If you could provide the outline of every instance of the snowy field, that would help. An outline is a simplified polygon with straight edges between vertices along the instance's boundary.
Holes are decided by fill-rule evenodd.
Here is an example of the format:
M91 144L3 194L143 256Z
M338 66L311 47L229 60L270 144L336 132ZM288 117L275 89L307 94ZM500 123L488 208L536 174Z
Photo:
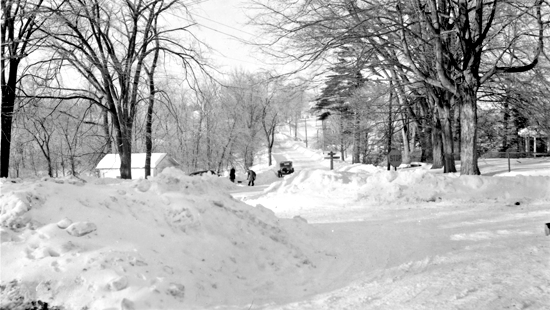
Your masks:
M512 172L508 172L507 159L479 160L482 176L445 175L426 166L388 171L373 166L338 163L332 171L320 152L304 148L303 144L278 135L283 140L275 151L281 156L294 161L296 172L281 179L275 177L275 167L257 166L258 180L254 188L232 183L225 177L190 177L172 167L151 180L77 179L1 179L1 267L0 304L2 309L25 309L31 301L47 302L51 309L98 309L102 310L163 309L547 309L550 304L550 238L545 231L545 223L550 223L550 158L512 160Z

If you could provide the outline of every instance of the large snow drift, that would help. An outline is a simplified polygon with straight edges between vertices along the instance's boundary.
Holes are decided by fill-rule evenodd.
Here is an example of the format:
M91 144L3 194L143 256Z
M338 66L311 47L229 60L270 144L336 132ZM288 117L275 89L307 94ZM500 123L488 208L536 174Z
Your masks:
M515 177L463 176L457 174L448 174L434 173L426 168L406 169L395 171L389 171L369 165L351 165L337 170L328 170L307 169L288 176L281 182L272 184L265 192L264 199L269 201L270 193L281 194L294 194L312 196L320 196L326 199L345 199L353 202L370 203L395 208L395 204L410 206L410 203L421 202L448 201L457 202L496 201L501 202L514 202L519 199L525 202L532 201L550 200L550 176L527 176L519 175Z
M308 290L315 274L317 256L326 254L312 236L315 230L302 219L286 220L275 217L272 211L260 206L252 207L231 197L226 191L235 186L225 178L209 177L190 177L175 169L169 167L158 177L151 180L129 181L98 179L87 182L76 179L45 179L37 181L3 180L0 219L2 238L2 307L11 309L32 300L39 300L72 309L179 309L183 307L261 303L283 296L287 298Z

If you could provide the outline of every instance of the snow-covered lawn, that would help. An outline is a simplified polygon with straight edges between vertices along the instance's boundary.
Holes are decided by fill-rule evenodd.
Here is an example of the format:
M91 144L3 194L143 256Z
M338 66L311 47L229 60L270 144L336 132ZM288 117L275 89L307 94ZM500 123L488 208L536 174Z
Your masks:
M506 160L480 160L481 176L445 175L426 166L389 172L372 166L337 163L335 170L330 170L322 154L303 148L303 143L286 140L277 151L293 160L296 172L281 179L275 178L276 167L257 166L258 187L253 188L231 183L227 178L187 176L177 169L167 169L158 177L148 180L78 179L74 178L29 180L3 179L1 185L1 263L0 304L2 309L25 309L30 301L41 301L64 309L442 309L546 309L550 304L550 236L545 235L545 223L550 223L550 160L542 158L514 160L510 174Z

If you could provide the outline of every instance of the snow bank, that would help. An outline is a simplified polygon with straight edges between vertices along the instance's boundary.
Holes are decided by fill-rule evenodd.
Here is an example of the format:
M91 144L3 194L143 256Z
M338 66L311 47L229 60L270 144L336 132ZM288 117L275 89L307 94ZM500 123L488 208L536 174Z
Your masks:
M550 176L528 176L520 175L512 177L470 176L459 176L459 174L447 174L435 173L427 169L404 169L396 171L388 171L369 165L352 165L341 169L331 171L307 169L286 177L280 182L274 183L264 191L268 195L258 202L262 203L281 195L300 195L320 197L327 199L340 200L344 199L349 203L375 204L381 206L391 205L391 209L403 204L411 208L411 203L428 202L447 202L460 203L483 202L503 202L507 203L524 202L538 202L550 200Z
M86 182L73 179L45 179L36 181L2 180L1 213L0 217L2 252L1 306L13 309L23 309L29 301L38 300L69 309L181 309L196 306L257 304L273 298L288 296L308 288L311 276L316 273L316 257L321 253L312 236L316 231L302 219L286 220L275 217L273 212L261 206L253 207L231 198L225 190L236 186L223 177L190 177L175 168L168 168L159 176L149 180L130 181L98 179Z
M439 201L468 203L473 202L506 202L511 203L519 201L523 202L549 200L550 196L550 177L542 176L518 176L514 178L504 178L485 176L459 176L459 174L436 174L424 169L416 169L412 170L390 171L381 171L373 174L364 185L360 187L360 200L388 203L433 202Z

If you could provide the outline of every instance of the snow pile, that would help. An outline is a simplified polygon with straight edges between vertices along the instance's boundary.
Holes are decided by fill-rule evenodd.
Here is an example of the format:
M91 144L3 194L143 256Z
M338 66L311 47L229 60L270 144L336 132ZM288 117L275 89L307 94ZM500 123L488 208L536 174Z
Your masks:
M337 168L336 167L336 171L342 172L361 173L373 173L381 171L385 171L386 170L385 166L384 168L380 166L375 166L371 164L365 165L367 164L346 164L348 165L343 165Z
M360 204L364 207L368 205L384 208L398 209L402 207L411 208L422 203L430 202L459 203L501 202L507 204L532 202L537 203L550 201L550 176L528 176L520 175L513 177L470 176L459 176L459 174L444 174L424 168L389 171L369 165L351 165L337 170L320 170L306 169L286 177L280 182L274 183L264 191L264 196L249 203L260 203L271 208L280 211L282 205L286 205L287 209L305 208L303 199L299 198L305 196L312 202L308 207L317 208L321 201L343 204ZM280 203L283 198L285 203Z
M360 186L366 183L369 174L365 172L353 172L330 170L324 170L304 169L287 176L280 182L274 183L264 191L267 197L279 194L312 195L321 197L345 198L359 194L357 191L349 191L352 189L356 189Z
M214 177L190 177L176 169L170 168L154 179L131 181L98 179L87 182L74 179L45 179L37 181L2 180L1 213L0 217L2 274L0 303L3 308L24 309L28 302L38 300L69 309L179 309L197 306L256 304L279 298L291 296L310 287L311 277L315 276L317 257L325 255L312 236L316 231L302 219L286 220L275 217L272 211L260 206L253 207L233 199L225 190L235 186L226 179Z
M370 201L380 203L405 204L413 202L432 202L439 201L464 203L469 202L504 202L513 203L518 201L525 202L550 201L550 177L544 176L519 176L512 178L507 178L484 176L459 176L459 174L436 174L424 169L414 169L412 170L388 171L380 171L373 174L363 186L359 189L361 201Z

